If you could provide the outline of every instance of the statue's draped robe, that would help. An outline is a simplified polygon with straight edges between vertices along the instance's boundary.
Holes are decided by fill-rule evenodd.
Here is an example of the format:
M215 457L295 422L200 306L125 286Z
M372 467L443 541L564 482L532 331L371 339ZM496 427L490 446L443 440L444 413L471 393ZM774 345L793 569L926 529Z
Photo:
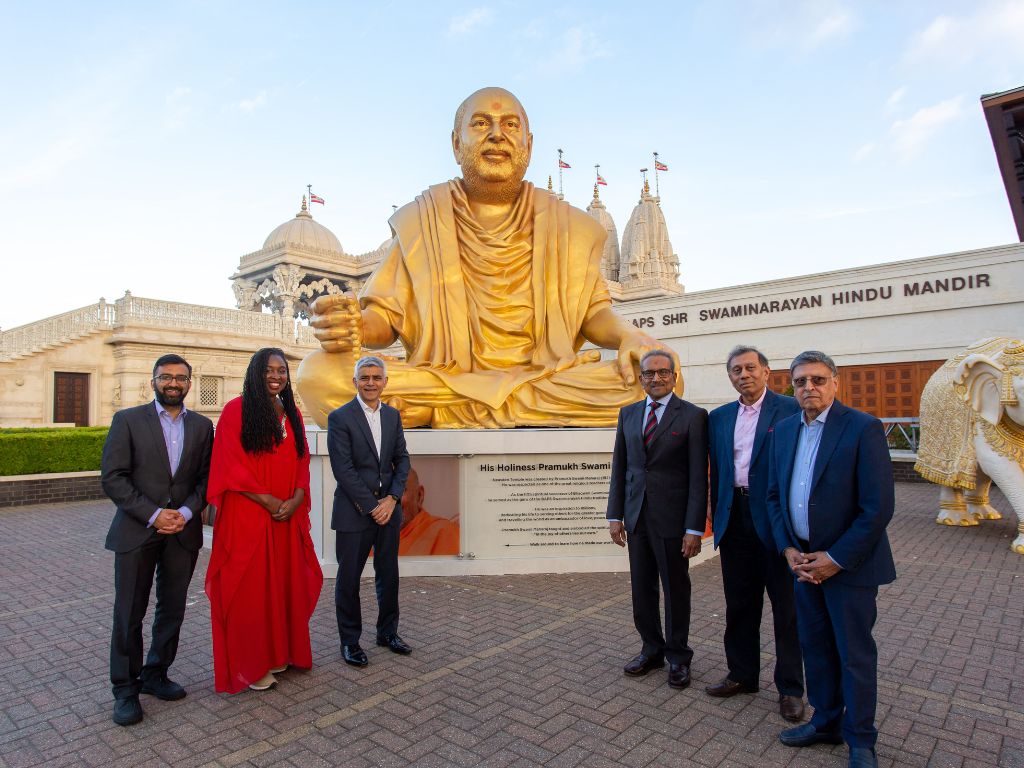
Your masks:
M605 232L591 217L526 182L509 218L493 233L482 228L473 218L461 180L433 186L392 216L393 241L385 259L360 291L361 308L380 316L395 332L408 353L406 362L389 362L385 400L401 410L407 426L422 424L443 428L547 425L614 426L619 408L641 397L640 386L625 386L615 360L601 361L597 349L578 354L584 340L580 328L596 313L612 305L599 265ZM320 352L308 357L300 374L300 393L319 420L353 395L348 370L337 370L331 383L322 381L334 355Z

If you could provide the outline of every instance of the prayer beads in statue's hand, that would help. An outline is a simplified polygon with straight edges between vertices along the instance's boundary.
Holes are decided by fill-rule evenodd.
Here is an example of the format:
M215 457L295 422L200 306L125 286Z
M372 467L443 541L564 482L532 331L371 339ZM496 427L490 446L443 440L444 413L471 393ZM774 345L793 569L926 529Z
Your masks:
M358 300L351 292L343 294L321 296L313 303L310 324L324 351L334 353L358 352L362 348L363 339L362 316Z

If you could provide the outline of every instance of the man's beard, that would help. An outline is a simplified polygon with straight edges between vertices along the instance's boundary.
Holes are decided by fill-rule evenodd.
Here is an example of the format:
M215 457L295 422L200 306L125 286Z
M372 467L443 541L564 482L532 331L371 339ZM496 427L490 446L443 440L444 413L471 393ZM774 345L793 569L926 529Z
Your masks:
M479 157L460 157L460 165L463 175L463 182L469 198L483 203L494 204L506 204L515 202L518 198L529 161L524 152L512 152L513 172L509 178L500 180L487 179L479 171Z
M169 396L159 389L155 389L154 391L157 402L164 406L176 407L182 404L185 397L184 390L178 394Z

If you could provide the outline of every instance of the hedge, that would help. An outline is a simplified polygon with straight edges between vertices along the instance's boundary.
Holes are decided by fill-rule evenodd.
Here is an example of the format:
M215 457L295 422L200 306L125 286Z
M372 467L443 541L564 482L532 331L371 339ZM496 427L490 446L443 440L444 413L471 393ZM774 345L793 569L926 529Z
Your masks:
M81 428L50 428L0 429L0 476L100 470L102 450L109 427L85 427Z

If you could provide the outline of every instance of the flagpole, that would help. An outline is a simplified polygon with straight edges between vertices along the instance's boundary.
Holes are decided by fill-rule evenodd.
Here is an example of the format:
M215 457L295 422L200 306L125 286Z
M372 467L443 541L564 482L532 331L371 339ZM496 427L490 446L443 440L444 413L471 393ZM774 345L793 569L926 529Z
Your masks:
M600 166L599 164L595 164L595 175L596 173L595 183L598 183L597 182L600 178L599 170Z
M559 197L562 198L564 197L563 192L562 166L563 160L562 161L563 150L558 148L558 162L559 184Z
M307 184L307 198L309 202L309 209L311 212L312 201L311 188L311 184Z
M658 179L659 179L658 174L659 166L658 153L653 151L654 161L655 174L656 186L656 197L660 198L660 189Z
M642 173L644 185L643 183L643 190L648 192L647 180L647 176L648 168L640 168L640 172Z

